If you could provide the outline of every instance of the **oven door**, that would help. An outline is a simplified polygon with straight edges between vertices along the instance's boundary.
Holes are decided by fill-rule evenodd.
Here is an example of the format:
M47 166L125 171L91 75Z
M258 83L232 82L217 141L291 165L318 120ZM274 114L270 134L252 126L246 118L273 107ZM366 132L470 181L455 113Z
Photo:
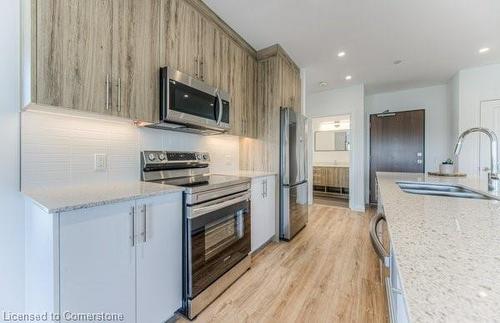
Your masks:
M248 191L244 193L197 205L187 207L186 227L187 241L187 279L185 287L188 298L194 298L205 289L249 254L251 245L250 197Z
M162 94L161 99L160 119L165 122L171 122L220 131L225 131L230 129L230 108L228 95L224 92L218 89L212 87L201 81L181 72L166 67L161 69L161 77L160 81Z

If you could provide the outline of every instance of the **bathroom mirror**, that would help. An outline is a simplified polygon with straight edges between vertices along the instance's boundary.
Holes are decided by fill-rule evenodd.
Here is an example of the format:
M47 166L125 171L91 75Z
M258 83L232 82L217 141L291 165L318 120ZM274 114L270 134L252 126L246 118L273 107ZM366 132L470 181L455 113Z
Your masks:
M336 131L332 130L333 131L315 131L315 151L347 151L349 147L348 141L348 137L349 133L345 130L340 130Z

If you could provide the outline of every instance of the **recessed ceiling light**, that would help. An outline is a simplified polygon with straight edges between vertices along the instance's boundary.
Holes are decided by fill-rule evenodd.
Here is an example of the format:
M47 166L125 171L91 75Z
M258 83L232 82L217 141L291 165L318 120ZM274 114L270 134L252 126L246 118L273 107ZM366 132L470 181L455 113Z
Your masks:
M320 83L319 81L319 85L322 87L326 86L329 84L325 81L321 81Z
M479 51L478 51L480 54L485 53L490 51L490 48L486 47L479 49Z
M352 78L352 76L351 75L347 75L345 78L345 80L351 80Z
M346 52L342 51L341 51L336 55L339 57L344 57L346 54Z

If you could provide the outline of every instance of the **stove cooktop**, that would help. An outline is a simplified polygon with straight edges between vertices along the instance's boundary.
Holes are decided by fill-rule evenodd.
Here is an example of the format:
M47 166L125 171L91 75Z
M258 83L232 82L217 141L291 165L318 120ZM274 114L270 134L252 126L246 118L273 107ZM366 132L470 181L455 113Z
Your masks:
M184 187L187 194L190 194L208 191L226 187L245 183L249 183L252 179L245 177L231 176L225 175L221 175L213 174L213 175L185 178L174 178L172 179L155 181L156 183L165 184Z

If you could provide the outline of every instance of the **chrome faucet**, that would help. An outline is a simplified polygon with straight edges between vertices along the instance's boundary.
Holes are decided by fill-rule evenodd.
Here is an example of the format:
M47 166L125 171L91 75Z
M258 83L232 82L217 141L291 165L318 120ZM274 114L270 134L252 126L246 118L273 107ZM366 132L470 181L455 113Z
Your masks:
M467 130L462 133L459 137L458 141L455 147L455 155L459 155L461 150L464 138L471 133L478 132L486 134L490 140L490 162L491 164L490 171L488 174L488 190L494 192L500 192L500 180L498 172L498 141L497 136L494 132L489 129L481 127L476 127Z

